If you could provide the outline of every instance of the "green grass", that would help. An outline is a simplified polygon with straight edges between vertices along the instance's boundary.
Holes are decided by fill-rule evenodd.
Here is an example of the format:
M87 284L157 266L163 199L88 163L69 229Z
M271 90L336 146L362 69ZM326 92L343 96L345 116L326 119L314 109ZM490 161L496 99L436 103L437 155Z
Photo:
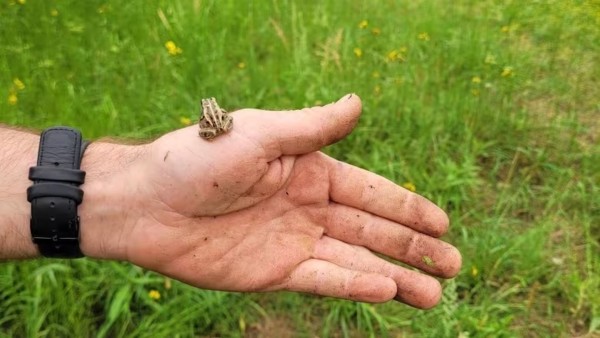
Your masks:
M23 5L10 0L0 3L0 123L40 129L55 124L79 126L87 137L118 136L146 140L181 126L180 117L197 119L200 97L215 96L230 110L243 107L294 108L329 102L350 91L362 96L365 110L356 131L346 140L326 150L333 156L376 172L402 184L412 181L418 191L441 205L451 215L452 229L447 237L464 255L464 269L456 279L445 282L444 301L432 311L420 311L395 303L372 305L294 294L238 294L196 290L132 266L116 262L44 260L0 264L0 336L147 337L229 336L304 337L558 337L600 334L600 85L600 4L597 0L507 1L230 1L28 1ZM171 57L164 46L171 39L183 52ZM153 301L147 293L158 289L162 298ZM22 90L13 82L16 77L26 86ZM361 21L368 20L368 28L358 28Z

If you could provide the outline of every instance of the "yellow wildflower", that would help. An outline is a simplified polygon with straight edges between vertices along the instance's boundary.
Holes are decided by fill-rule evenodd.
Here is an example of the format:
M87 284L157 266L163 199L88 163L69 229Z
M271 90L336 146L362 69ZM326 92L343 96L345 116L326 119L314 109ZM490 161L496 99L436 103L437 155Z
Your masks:
M375 78L380 78L380 73L378 71L374 71L372 74L372 77Z
M358 27L361 29L366 29L368 26L368 22L367 20L363 20L359 23Z
M399 55L399 52L397 50L393 50L389 52L386 57L387 61L392 62L397 60Z
M414 183L410 182L405 182L402 186L406 189L412 192L414 192L416 191L416 187Z
M399 51L397 50L392 50L386 55L386 59L388 62L401 61L405 61L404 55Z
M406 46L403 46L399 48L399 52L403 54L407 52L407 50L408 50Z
M167 41L165 44L165 46L167 50L170 55L175 56L182 53L182 49L176 45L173 41Z
M501 27L501 31L504 33L508 33L510 30L510 26L506 25Z
M497 63L496 60L495 56L490 54L487 54L484 62L487 64L495 64Z
M237 66L239 69L245 69L246 67L246 66L245 62L239 62Z
M358 47L355 47L353 51L357 58L358 56L358 58L362 57L363 53L362 49Z
M381 94L381 87L378 85L377 84L374 88L374 93L377 95Z
M428 33L427 32L423 32L418 34L418 38L419 40L428 41L430 40L430 37Z
M23 82L18 78L14 78L13 81L14 86L19 90L21 90L25 89L25 86Z
M24 5L26 2L26 0L18 0L18 3L22 5Z
M505 67L504 67L502 72L501 75L503 77L509 77L514 75L513 67L507 66Z
M471 92L472 95L475 96L479 96L480 92L480 90L476 89L472 89Z
M180 121L181 124L187 126L191 125L192 122L190 118L186 117L180 117L179 121Z
M159 291L157 290L150 290L148 294L149 297L154 300L159 300L161 297L161 295Z
M472 83L478 84L481 83L481 78L479 76L475 76L473 77L472 78Z
M58 16L59 13L58 12L56 9L52 9L50 12L50 15L54 17Z
M371 31L373 35L380 35L381 33L381 29L376 27L371 30Z
M8 97L8 103L11 105L16 105L18 101L18 98L16 94L17 93L11 92Z
M474 277L478 275L478 271L477 267L473 265L471 271L472 276Z

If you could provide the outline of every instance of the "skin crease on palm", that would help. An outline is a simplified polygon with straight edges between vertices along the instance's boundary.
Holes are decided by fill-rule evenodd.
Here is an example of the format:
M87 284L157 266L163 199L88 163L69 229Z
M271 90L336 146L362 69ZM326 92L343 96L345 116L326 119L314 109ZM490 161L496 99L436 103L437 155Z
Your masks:
M457 274L461 266L461 256L456 248L438 239L448 228L448 218L444 212L428 200L370 172L336 160L320 152L320 148L346 137L356 125L361 111L361 100L355 95L347 95L334 104L295 111L279 112L245 109L232 113L235 128L209 142L198 137L198 125L171 132L145 146L144 154L127 171L115 176L115 182L126 182L135 195L127 198L130 226L123 227L119 244L125 247L123 259L201 288L236 291L262 291L289 290L375 303L394 299L419 308L429 308L437 304L441 296L441 285L434 277L450 278ZM407 268L394 261L403 262Z

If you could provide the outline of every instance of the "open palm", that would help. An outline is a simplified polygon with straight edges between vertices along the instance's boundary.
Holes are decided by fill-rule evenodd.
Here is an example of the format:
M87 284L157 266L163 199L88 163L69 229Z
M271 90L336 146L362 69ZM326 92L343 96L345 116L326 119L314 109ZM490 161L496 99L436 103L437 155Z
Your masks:
M441 277L452 277L460 270L461 256L454 247L435 238L446 232L448 220L444 212L423 197L410 192L379 176L328 157L317 150L346 136L357 122L361 108L360 99L354 94L328 106L287 112L273 112L247 109L234 112L234 130L209 143L197 136L197 127L185 128L166 135L152 143L136 171L145 173L135 182L142 198L135 204L146 211L127 232L127 259L136 264L159 272L198 287L221 290L244 291L292 290L368 302L381 302L396 299L417 307L427 308L437 304L441 293L439 282L434 278L391 262L373 254L378 253Z

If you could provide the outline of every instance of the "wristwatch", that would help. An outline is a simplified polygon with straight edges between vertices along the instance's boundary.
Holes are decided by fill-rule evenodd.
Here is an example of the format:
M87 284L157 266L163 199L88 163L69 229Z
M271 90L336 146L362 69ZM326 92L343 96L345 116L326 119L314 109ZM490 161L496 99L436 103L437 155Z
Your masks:
M74 258L83 257L79 244L79 230L80 226L77 208L83 199L83 191L79 186L85 182L85 172L80 169L81 159L88 142L83 142L81 132L75 129L67 127L52 127L43 131L40 138L37 166L29 168L29 179L34 182L27 190L27 198L31 205L31 214L30 227L33 241L43 256L57 258Z

